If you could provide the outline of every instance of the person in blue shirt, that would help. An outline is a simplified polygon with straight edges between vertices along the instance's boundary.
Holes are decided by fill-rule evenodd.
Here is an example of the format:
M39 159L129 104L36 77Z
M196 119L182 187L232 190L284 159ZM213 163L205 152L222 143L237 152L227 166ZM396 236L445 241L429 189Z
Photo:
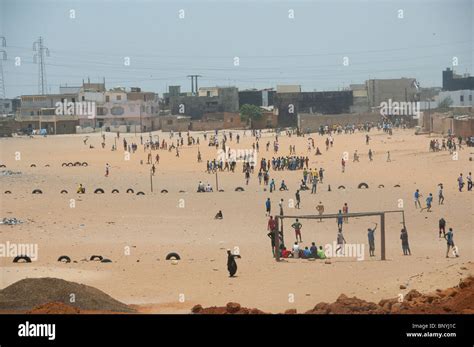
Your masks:
M374 234L378 225L379 224L375 223L375 227L372 229L368 228L368 235L369 251L369 255L372 256L370 257L375 256L375 239Z
M339 229L342 231L343 219L342 211L340 210L339 210L337 218L337 222L338 228Z
M431 212L431 208L433 199L432 193L430 193L428 197L426 199L426 207L421 209L420 212L421 212L426 209L428 211L426 212Z
M309 247L305 247L305 250L304 248L303 254L304 258L310 258L311 256L311 251L307 248Z
M415 191L414 196L415 208L419 207L420 208L421 208L421 204L419 200L422 195L421 194L419 191L419 189L415 189L417 190Z
M453 236L453 229L451 228L450 227L448 233L446 233L445 238L447 242L447 247L446 258L450 257L448 255L451 248L453 249L453 252L456 257L459 257L459 255L457 251L457 248L454 243Z
M270 215L271 213L271 203L270 198L267 198L266 203L265 201L266 211L266 216L267 214Z

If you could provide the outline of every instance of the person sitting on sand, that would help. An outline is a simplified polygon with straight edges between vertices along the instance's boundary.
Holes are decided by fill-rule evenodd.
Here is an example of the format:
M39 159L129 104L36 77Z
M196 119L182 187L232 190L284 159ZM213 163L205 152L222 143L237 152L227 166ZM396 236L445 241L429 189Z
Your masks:
M208 183L205 189L205 192L213 192L213 190L210 184Z
M214 219L223 219L223 215L221 210L218 210L220 211L216 214Z
M283 248L281 252L281 257L284 258L291 258L292 256L292 252L286 249L288 248L284 247Z
M324 251L322 247L323 246L320 246L317 252L317 257L320 259L326 259L326 256Z
M300 190L308 190L309 188L306 184L302 178L300 186Z
M287 185L286 185L284 180L282 180L279 190L282 191L287 191L288 189Z
M316 149L316 151L315 155L322 155L322 152L321 154L320 150L318 146Z
M307 259L310 258L311 258L311 252L307 246L306 246L303 252L303 258Z
M317 253L318 249L316 245L315 246L315 242L312 242L310 249L312 259L313 258L317 258Z
M85 193L85 189L82 184L79 184L78 188L77 189L77 193L79 194L83 194Z
M203 181L199 181L197 192L205 192L205 187L203 183L201 182Z

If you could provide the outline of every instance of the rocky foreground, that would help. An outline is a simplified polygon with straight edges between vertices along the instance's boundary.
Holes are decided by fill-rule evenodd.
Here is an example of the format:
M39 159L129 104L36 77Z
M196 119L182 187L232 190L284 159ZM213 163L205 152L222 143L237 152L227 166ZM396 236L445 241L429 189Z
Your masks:
M335 302L331 303L320 302L314 308L305 312L305 314L441 314L445 313L458 314L474 314L474 277L469 277L459 282L458 286L444 290L437 289L435 293L423 294L414 289L408 292L403 298L383 299L378 304L359 299L356 297L348 297L342 293ZM212 307L204 308L200 305L193 306L192 312L196 314L263 314L267 313L258 309L241 307L240 304L231 302L224 307ZM294 309L289 309L283 314L295 314L298 312Z

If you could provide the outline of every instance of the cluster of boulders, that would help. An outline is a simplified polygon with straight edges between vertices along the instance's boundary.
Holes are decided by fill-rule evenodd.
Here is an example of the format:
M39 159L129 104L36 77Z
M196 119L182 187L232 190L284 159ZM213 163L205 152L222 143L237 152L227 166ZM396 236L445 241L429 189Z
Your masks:
M335 302L331 303L320 302L312 309L304 313L309 314L436 314L449 313L474 314L474 277L469 277L460 281L459 285L445 290L438 289L433 293L423 294L413 289L404 295L397 298L388 299L384 299L377 303L370 302L354 297L349 297L344 294L340 295ZM264 314L265 312L255 309L241 307L238 303L229 302L225 307L212 307L204 308L200 305L197 305L192 308L192 313L199 314ZM288 309L283 314L297 314L296 309Z

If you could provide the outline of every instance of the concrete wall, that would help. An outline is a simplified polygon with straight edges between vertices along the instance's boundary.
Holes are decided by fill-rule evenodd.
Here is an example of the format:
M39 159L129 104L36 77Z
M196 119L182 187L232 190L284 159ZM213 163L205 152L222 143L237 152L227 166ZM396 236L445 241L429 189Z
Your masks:
M409 102L416 101L417 97L417 88L414 86L415 78L401 78L399 79L373 79L367 81L367 88L369 103L370 107L378 107L383 102L388 102L390 98L393 101L404 101Z
M378 123L381 119L381 115L378 113L364 113L360 114L347 114L327 115L305 114L298 114L298 127L304 132L308 131L313 132L318 131L320 126L324 126L353 124L358 124L362 123L371 122Z

